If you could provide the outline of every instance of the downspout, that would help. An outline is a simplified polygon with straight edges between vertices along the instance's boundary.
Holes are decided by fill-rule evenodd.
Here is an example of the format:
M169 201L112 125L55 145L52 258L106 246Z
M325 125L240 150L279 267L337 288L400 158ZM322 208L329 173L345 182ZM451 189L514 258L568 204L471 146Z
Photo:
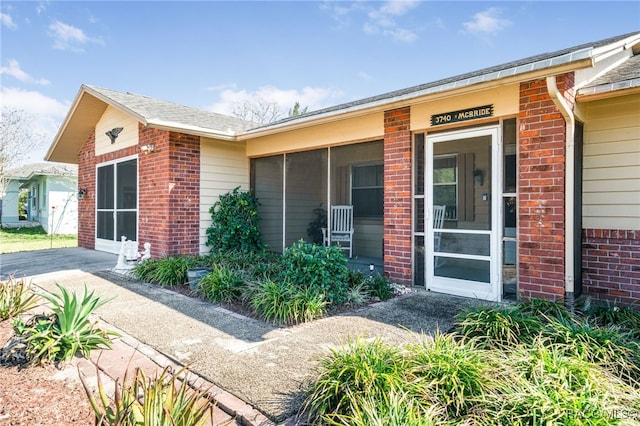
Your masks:
M555 76L547 76L546 81L547 89L550 96L556 106L560 111L566 123L565 142L565 256L565 302L566 306L573 310L575 300L574 293L575 284L574 269L575 258L574 253L574 211L575 207L574 202L574 185L575 165L574 150L575 146L574 141L575 117L571 109L566 101L558 90Z

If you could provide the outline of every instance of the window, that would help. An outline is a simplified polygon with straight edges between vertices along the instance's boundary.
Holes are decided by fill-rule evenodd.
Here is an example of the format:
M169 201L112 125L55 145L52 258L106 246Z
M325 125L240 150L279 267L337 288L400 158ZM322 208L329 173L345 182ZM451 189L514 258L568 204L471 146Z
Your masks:
M452 220L457 220L457 203L458 181L457 156L439 156L434 158L433 163L433 205L446 205L445 219Z
M352 203L354 207L354 217L367 218L383 218L383 193L384 177L383 164L369 164L365 165L352 165Z

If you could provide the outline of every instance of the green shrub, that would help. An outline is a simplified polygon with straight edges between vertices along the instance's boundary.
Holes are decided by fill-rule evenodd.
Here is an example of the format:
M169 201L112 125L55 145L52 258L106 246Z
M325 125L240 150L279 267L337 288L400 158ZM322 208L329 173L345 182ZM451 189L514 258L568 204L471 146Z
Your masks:
M96 425L130 426L143 425L166 426L200 426L208 424L213 412L213 403L208 399L206 390L194 389L188 384L188 378L185 374L185 368L172 375L168 368L165 368L160 375L152 379L146 376L143 370L136 368L132 381L128 381L126 373L122 384L116 379L114 398L110 397L103 384L99 371L97 371L98 387L98 400L93 393L81 374L80 377L91 406L96 417Z
M460 334L466 338L472 338L477 340L480 347L487 348L503 348L517 345L524 342L530 342L539 334L543 326L542 321L538 318L522 312L512 307L494 306L496 307L474 307L463 310L456 317L456 327Z
M408 350L410 354L408 371L416 388L415 392L420 395L423 400L430 400L445 408L450 415L457 416L463 414L481 399L491 378L484 352L476 348L470 343L457 340L455 335L445 335L437 333L433 341L423 340L421 344L408 346Z
M198 291L202 296L211 301L215 302L230 303L238 300L241 298L244 286L244 282L240 272L227 266L220 266L213 264L211 272L203 276L200 281Z
M349 275L346 258L339 247L335 246L328 247L311 244L300 240L285 250L280 259L283 270L283 281L288 282L301 289L308 289L318 294L324 294L328 302L335 305L343 303L346 299Z
M97 323L90 321L89 317L96 309L105 304L108 300L101 300L99 296L95 296L93 292L89 293L85 285L83 295L80 299L75 292L70 292L60 284L56 284L61 293L44 293L40 296L50 302L53 314L36 316L25 324L20 321L14 322L14 331L25 339L27 356L31 363L42 363L47 361L60 362L68 361L78 352L88 358L92 350L100 348L110 348L111 344L109 336L115 336L117 333L100 329Z
M38 297L29 287L24 278L18 281L12 276L8 280L0 282L0 321L8 319L20 314L36 306L38 302Z
M321 360L319 374L312 387L303 407L312 421L323 419L327 420L334 416L349 416L360 406L363 399L370 398L374 401L383 401L386 396L395 392L401 393L406 383L404 374L405 364L403 356L398 349L386 345L379 339L370 342L358 340L341 349L332 349L330 354Z
M223 250L247 252L261 251L263 247L262 237L259 229L260 217L257 210L259 204L256 198L248 191L239 191L240 187L236 187L233 191L220 196L218 201L209 209L212 219L212 224L207 230L207 240L206 245L214 250Z
M294 286L287 282L282 283L267 279L254 285L250 292L249 299L249 303L256 313L266 320L279 324L294 324L311 321L324 316L326 312L326 302L323 295L310 289L302 289Z

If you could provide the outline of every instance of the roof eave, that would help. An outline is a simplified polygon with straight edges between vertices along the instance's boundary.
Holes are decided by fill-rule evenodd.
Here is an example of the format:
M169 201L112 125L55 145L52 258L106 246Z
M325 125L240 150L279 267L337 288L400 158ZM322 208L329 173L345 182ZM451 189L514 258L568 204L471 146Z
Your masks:
M230 141L237 141L236 132L232 131L224 132L205 128L197 126L188 126L177 123L167 122L160 120L148 120L147 125L150 127L162 130L173 131L197 136Z
M344 119L348 116L357 116L392 109L400 105L405 105L409 102L418 100L423 103L425 97L431 100L458 95L510 84L517 82L539 78L550 75L555 75L579 69L593 66L593 61L591 57L591 47L562 56L571 56L572 60L563 62L546 67L538 66L534 63L512 68L441 85L395 97L391 97L338 110L302 118L294 121L248 131L238 135L238 140L245 140L277 133L286 130L293 130L340 120ZM547 59L539 62L551 62L559 57Z
M583 88L579 89L576 95L576 101L581 102L587 102L602 99L623 96L640 93L640 78L636 78L631 80Z

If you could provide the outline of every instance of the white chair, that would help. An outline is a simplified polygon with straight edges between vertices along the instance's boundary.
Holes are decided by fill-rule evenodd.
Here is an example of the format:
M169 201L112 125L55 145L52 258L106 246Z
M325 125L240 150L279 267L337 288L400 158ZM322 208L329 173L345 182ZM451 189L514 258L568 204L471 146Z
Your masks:
M349 258L352 258L353 235L354 231L353 222L353 206L349 205L335 205L331 207L330 224L331 228L330 231L326 228L322 228L323 238L323 244L327 246L331 245L333 243L339 243L342 249L349 251ZM344 243L349 243L347 248Z
M445 205L433 205L433 218L434 240L434 252L438 252L440 249L440 244L442 235L441 232L436 232L437 229L442 229L445 215L446 207ZM436 258L435 268L436 267L440 266L439 258Z

